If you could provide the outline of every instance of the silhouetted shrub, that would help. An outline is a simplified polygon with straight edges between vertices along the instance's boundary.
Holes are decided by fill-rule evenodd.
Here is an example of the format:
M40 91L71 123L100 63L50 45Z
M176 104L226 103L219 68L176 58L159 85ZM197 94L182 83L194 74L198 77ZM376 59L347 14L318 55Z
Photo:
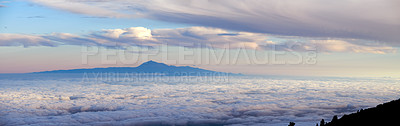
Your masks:
M323 118L320 123L320 126L325 126L325 122Z

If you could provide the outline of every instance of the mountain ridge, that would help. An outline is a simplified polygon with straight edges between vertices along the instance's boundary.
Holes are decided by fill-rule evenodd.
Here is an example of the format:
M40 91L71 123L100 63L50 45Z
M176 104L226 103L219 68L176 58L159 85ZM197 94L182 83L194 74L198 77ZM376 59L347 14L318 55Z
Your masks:
M241 75L243 74L233 73L221 72L209 70L198 68L187 66L179 66L169 65L162 63L156 62L151 60L146 62L145 62L140 65L136 67L116 67L96 68L79 69L59 70L44 71L38 72L31 72L35 74L46 73L87 73L91 72L100 73L162 73L167 75L176 74L180 74L184 73L189 74L187 73L198 74L222 74L237 75Z

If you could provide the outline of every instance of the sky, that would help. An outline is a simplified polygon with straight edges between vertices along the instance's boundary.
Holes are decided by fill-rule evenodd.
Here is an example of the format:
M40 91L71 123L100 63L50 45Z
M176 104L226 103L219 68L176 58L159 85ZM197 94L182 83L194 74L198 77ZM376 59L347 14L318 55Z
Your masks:
M1 0L0 5L0 73L22 73L52 70L82 68L136 66L149 60L153 60L173 65L198 67L218 71L260 75L321 76L366 77L400 77L400 55L398 50L400 45L400 11L400 2L396 0L340 0L336 1L302 0L295 1L285 0L271 0L267 1L255 0L220 0L216 1L206 0L171 0L167 1L157 0L50 0Z

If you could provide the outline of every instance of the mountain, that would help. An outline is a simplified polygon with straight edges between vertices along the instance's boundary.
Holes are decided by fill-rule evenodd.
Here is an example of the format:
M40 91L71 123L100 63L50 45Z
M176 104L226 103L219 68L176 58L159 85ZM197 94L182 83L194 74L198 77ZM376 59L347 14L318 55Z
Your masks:
M227 73L208 70L186 66L178 66L168 65L163 63L159 63L154 61L149 61L144 63L137 67L113 67L103 68L81 69L61 70L47 71L39 72L35 72L36 74L39 73L157 73L165 75L174 76L174 75L179 76L187 75L192 76L216 75L216 74L233 75L240 75L242 74Z
M331 122L325 123L324 120L321 120L320 126L373 126L395 126L395 125L399 126L400 124L398 121L400 112L400 99L398 99L390 102L378 105L376 107L365 109L366 110L361 109L361 110L351 114L342 116L339 120L337 117L338 116L334 116Z

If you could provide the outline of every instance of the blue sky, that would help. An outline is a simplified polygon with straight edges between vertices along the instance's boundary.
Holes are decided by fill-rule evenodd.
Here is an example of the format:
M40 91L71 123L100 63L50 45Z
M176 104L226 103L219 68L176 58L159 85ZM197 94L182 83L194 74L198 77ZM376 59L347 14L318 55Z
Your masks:
M98 17L87 15L72 13L60 10L54 9L41 5L27 1L10 1L2 4L8 7L2 7L0 12L1 14L1 22L2 28L0 32L3 33L11 33L34 34L47 34L55 32L60 32L75 33L79 34L104 29L129 28L127 27L144 27L152 29L165 28L172 28L185 27L190 26L185 24L172 23L139 18L131 19L133 18L112 18Z
M166 3L162 1L95 1L87 0L73 1L57 0L51 1L37 0L0 1L0 56L3 60L0 64L0 73L20 73L61 69L85 68L119 66L135 66L147 60L154 60L174 65L189 65L213 70L251 74L274 75L317 76L395 77L400 77L400 55L398 51L400 18L396 13L399 9L397 1L366 1L366 5L359 1L339 1L334 3L317 1L243 1L181 1L173 0ZM149 58L139 58L133 63L122 63L118 51L125 51L124 56L141 56L153 53ZM230 58L223 57L221 61L230 61L219 63L207 56L210 52L210 47L213 52L231 51L226 53ZM82 63L83 51L86 46L94 46L98 49L95 55L89 55L87 64ZM117 56L107 56L116 63L106 64L102 58L105 49L116 52ZM251 56L254 51L258 57L269 56L268 63L257 62L258 59ZM317 60L311 63L306 62L312 52L316 54L310 58ZM271 59L271 55L275 56L273 60L279 60L286 63L274 63ZM236 56L238 61L232 61ZM169 59L162 58L167 55ZM241 49L245 52L239 53Z

